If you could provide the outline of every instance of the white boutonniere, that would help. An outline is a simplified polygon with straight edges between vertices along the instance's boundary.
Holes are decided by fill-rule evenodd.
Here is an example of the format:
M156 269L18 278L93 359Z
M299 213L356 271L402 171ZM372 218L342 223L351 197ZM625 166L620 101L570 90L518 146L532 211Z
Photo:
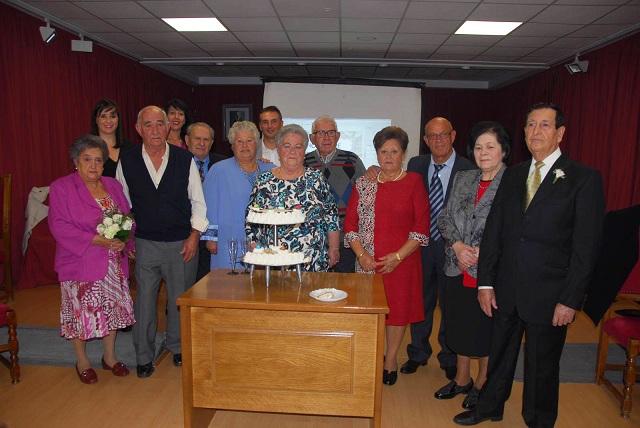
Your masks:
M556 169L552 172L554 173L554 177L553 184L555 184L558 180L559 179L565 179L566 177L566 176L565 172L561 169Z

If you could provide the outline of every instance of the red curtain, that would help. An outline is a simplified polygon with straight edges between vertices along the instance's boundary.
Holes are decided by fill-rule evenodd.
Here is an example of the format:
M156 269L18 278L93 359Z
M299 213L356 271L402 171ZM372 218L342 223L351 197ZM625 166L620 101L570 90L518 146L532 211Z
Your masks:
M264 88L260 85L246 86L240 85L238 86L204 86L198 87L194 95L193 107L195 111L195 117L211 125L215 131L215 135L213 149L215 152L228 155L232 154L230 147L223 132L223 106L226 104L247 104L252 106L252 121L258 124L258 114L262 107Z
M524 142L523 129L526 112L532 104L542 101L551 101L561 106L567 118L567 131L560 148L571 157L600 171L604 179L608 210L619 209L640 203L640 33L583 56L590 61L587 73L571 75L560 65L525 80L495 91L430 89L423 90L423 111L424 121L434 116L444 116L451 120L458 133L455 146L459 153L464 153L469 130L473 123L482 120L497 120L503 124L513 138L512 164L531 158Z
M118 102L122 111L121 118L125 135L134 142L138 140L133 126L137 112L145 104L162 104L172 97L182 98L193 107L195 118L211 124L216 131L215 150L221 153L231 153L222 133L222 105L227 104L252 104L254 121L262 105L263 88L259 86L192 87L96 45L92 54L70 52L70 34L60 30L56 39L49 47L42 42L38 29L43 22L0 3L0 93L3 97L0 107L0 116L5 121L0 129L0 173L11 172L14 177L12 227L14 272L18 273L26 198L31 187L48 185L52 180L69 172L72 168L66 152L73 139L89 130L91 109L99 98L108 97ZM448 117L457 129L456 149L464 154L469 128L479 120L497 120L504 124L514 140L512 163L527 159L529 155L523 140L522 128L527 107L536 102L549 100L561 105L567 116L567 133L561 147L571 157L600 170L604 178L609 210L640 203L640 38L640 33L583 56L590 61L588 73L570 76L562 65L497 91L430 89L423 90L423 117L425 121L436 115Z
M0 108L3 124L0 128L0 173L11 173L13 177L12 218L11 222L14 276L18 277L21 260L20 248L24 229L24 215L27 196L32 186L47 186L54 179L70 172L72 166L67 153L73 139L89 131L92 108L98 99L105 97L115 100L121 108L121 118L126 137L137 142L134 126L138 109L147 104L162 104L172 97L180 97L192 103L192 87L94 44L94 52L90 54L70 51L71 35L58 29L56 39L49 46L43 43L37 28L44 23L4 4L0 4L0 93L3 97Z
M495 117L511 128L519 130L513 135L517 149L516 160L526 159L528 155L524 142L522 128L528 106L538 101L551 101L561 106L567 118L567 131L560 148L572 158L599 170L604 178L608 209L620 209L640 202L640 33L583 56L589 63L588 72L572 75L561 65L498 91L493 97Z
M422 92L422 104L423 122L421 132L424 133L424 124L430 119L437 116L444 117L451 121L456 131L456 137L454 144L456 151L466 157L466 149L469 132L474 123L484 120L495 120L492 108L491 98L494 94L485 90L435 89L426 88ZM421 144L421 153L426 153L427 149L425 144Z

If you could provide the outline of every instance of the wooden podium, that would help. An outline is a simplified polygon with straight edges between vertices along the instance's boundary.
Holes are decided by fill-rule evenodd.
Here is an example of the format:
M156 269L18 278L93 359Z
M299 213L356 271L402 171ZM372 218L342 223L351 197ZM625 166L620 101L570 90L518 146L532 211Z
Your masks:
M227 275L227 270L216 270L207 275L177 300L181 312L182 368L184 415L184 427L207 427L217 409L345 416L371 418L371 427L381 427L381 396L385 319L388 310L381 275L322 273L304 273L300 284L293 272L273 272L269 289L265 285L264 271L256 271L252 280L246 275ZM334 287L348 292L348 298L334 303L319 302L309 296L310 290Z

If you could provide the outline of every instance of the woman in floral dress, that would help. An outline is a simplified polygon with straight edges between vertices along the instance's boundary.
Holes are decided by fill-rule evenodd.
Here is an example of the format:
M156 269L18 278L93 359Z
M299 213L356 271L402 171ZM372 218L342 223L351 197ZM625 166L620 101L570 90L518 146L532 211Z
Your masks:
M278 226L278 242L285 243L290 251L302 251L311 261L302 267L308 271L326 271L339 261L339 227L336 203L328 184L320 172L304 168L304 157L308 141L308 134L298 125L292 124L282 128L276 136L277 149L281 165L258 176L250 197L248 207L293 209L300 208L306 216L305 222L297 225ZM248 223L246 227L247 239L261 246L266 246L273 241L273 228Z
M87 357L85 347L87 340L102 338L104 350L102 367L117 376L125 376L130 372L125 364L118 361L115 352L115 342L117 330L134 324L133 305L128 286L128 256L133 257L133 239L126 244L117 239L108 239L97 233L97 225L101 223L106 213L129 213L130 208L121 186L115 179L102 176L104 162L108 156L108 149L103 140L96 136L87 135L75 141L69 152L77 171L53 182L50 187L49 227L56 241L55 269L61 284L61 336L72 341L77 358L76 371L81 381L88 384L97 382L98 378Z

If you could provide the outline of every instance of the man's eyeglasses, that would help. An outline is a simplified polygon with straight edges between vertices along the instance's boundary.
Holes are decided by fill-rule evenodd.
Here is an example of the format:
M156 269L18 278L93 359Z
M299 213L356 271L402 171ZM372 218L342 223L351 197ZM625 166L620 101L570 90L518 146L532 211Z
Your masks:
M432 141L439 140L447 139L450 137L451 133L452 132L444 132L446 133L436 134L432 134L434 133L428 134L426 135L427 139Z
M330 137L332 138L337 136L337 130L330 130L326 131L324 130L320 130L313 133L312 134L317 136L320 137Z

